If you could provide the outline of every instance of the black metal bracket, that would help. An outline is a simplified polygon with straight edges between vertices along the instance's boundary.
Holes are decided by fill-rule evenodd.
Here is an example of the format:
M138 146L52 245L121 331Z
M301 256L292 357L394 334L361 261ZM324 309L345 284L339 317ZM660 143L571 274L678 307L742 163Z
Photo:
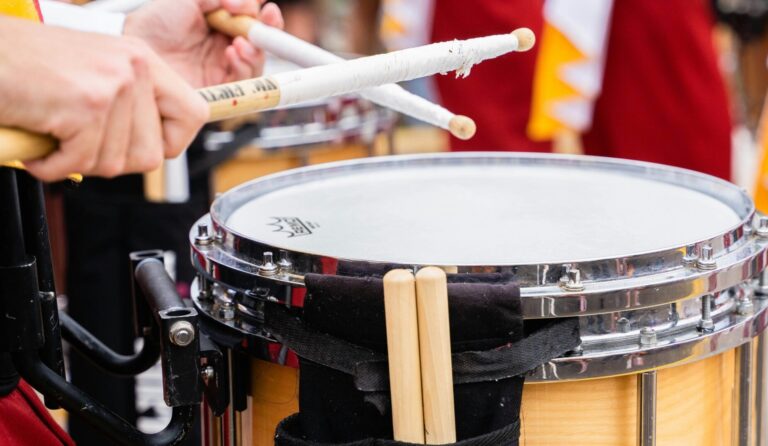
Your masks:
M222 416L226 410L230 402L229 393L229 384L226 360L221 350L206 334L201 332L200 341L200 356L201 372L204 396L210 409L215 416Z
M157 259L150 258L141 261L135 268L135 280L147 301L160 331L161 364L162 368L164 396L166 404L172 407L201 402L199 351L199 335L198 316L196 310L185 306L178 294L162 262Z
M61 375L60 334L53 282L51 258L40 183L23 172L0 166L0 291L0 351L12 353L14 365L22 378L45 395L49 406L59 405L68 410L71 416L80 418L107 434L117 445L178 445L189 430L199 401L198 342L187 342L189 333L197 333L197 313L192 309L180 308L176 305L180 300L163 268L163 276L157 275L157 268L145 268L153 272L146 283L139 279L155 315L155 329L142 330L146 346L135 356L117 355L72 320L64 316L66 332L84 351L96 351L96 360L115 370L126 372L142 369L157 356L152 350L159 340L163 347L164 370L172 373L166 377L165 390L174 406L172 419L164 430L155 434L145 434L69 383ZM180 321L184 327L192 327L191 331L178 330Z
M128 446L146 445L157 446L175 445L180 443L190 429L194 416L196 405L190 405L174 407L170 423L161 431L154 434L147 434L140 431L135 427L115 414L100 403L96 401L43 364L33 352L23 352L14 354L14 362L18 370L27 382L56 402L73 416L81 418L112 438L118 444Z
M76 350L81 353L84 357L103 370L116 375L133 376L148 370L157 362L160 356L160 344L158 338L158 331L155 326L143 336L142 350L133 355L127 355L116 353L65 313L59 314L62 337Z
M11 352L26 350L35 351L43 346L44 341L40 303L35 260L28 257L25 263L14 266L0 267L0 312L2 323L0 323L0 351Z

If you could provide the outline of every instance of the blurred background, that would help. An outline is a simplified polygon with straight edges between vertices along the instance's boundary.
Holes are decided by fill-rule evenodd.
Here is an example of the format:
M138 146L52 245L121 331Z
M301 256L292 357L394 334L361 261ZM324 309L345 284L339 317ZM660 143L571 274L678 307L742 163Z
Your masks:
M405 88L477 121L477 136L467 142L454 139L444 131L396 114L353 95L334 98L208 125L183 159L167 162L159 202L148 203L142 177L130 176L112 180L87 179L75 192L62 187L51 190L49 211L58 265L58 285L69 297L69 310L77 320L115 349L130 353L134 347L129 321L119 322L130 299L121 295L105 303L100 291L116 281L126 281L128 251L162 247L183 296L192 277L188 256L187 232L216 194L263 175L312 164L381 155L466 150L536 151L621 157L684 167L727 179L755 193L758 208L768 212L768 163L762 162L768 142L768 115L765 111L768 76L768 0L520 0L357 0L279 0L289 33L349 58L448 40L506 33L520 27L532 28L538 40L530 52L510 54L474 67L466 80L449 74L407 83ZM131 380L109 378L73 354L73 382L130 419L137 419L144 430L159 430L171 415L163 402L158 368L139 376L137 388ZM80 3L85 7L126 12L141 5L142 0L100 0ZM92 221L102 233L114 218L114 243L107 249L91 245L95 229L72 221ZM289 61L269 57L264 74L298 68ZM85 426L75 427L72 435L83 444L99 444ZM101 271L119 271L118 276L89 274L86 261Z

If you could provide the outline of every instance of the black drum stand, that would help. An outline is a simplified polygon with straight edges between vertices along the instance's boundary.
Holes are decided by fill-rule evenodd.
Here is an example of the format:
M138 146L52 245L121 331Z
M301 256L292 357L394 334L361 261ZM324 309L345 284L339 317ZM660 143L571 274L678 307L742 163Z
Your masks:
M200 336L197 311L183 304L162 262L162 251L148 251L131 254L135 330L137 337L143 338L142 350L132 355L124 355L114 352L68 316L58 312L51 253L42 184L24 171L0 166L0 316L0 353L10 353L19 376L44 395L48 408L65 408L71 417L80 417L122 445L169 445L179 443L189 430L203 392L200 368ZM161 431L154 434L144 433L65 380L61 338L107 373L122 375L135 375L149 369L160 357L163 373L163 386L165 402L174 409L170 423ZM104 290L104 299L109 299L109 290Z

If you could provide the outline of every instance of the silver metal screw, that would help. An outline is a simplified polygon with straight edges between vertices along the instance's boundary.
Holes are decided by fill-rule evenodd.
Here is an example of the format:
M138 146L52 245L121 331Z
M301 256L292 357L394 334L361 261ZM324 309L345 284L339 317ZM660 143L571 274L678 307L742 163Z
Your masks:
M195 243L199 245L207 245L211 243L212 239L209 233L209 228L207 224L203 223L197 225L198 233L195 237Z
M206 301L211 299L212 295L211 283L201 274L199 272L197 275L197 279L199 287L198 299Z
M204 383L206 384L215 377L215 372L213 367L211 366L205 366L201 371L201 377Z
M216 314L219 319L225 321L230 321L234 319L235 315L234 304L230 302L220 302Z
M287 251L281 249L280 254L280 259L278 262L279 271L284 274L292 272L292 263L289 258Z
M752 300L750 297L751 293L745 290L742 296L738 301L737 308L737 313L743 316L747 315L752 314L754 307Z
M711 316L711 309L712 295L708 295L710 294L701 297L701 301L702 305L701 310L701 319L698 324L697 328L702 332L710 332L714 330L714 323Z
M657 333L655 329L651 327L644 327L640 329L640 345L645 346L651 346L657 344Z
M195 331L194 327L190 322L181 320L174 323L169 330L169 335L170 339L173 344L181 347L185 347L191 344L195 338Z
M696 252L696 246L694 245L690 245L685 247L685 254L683 258L683 263L688 265L696 263L698 256Z
M259 273L263 275L270 276L276 274L278 267L273 260L273 253L268 251L263 253L263 259L262 264L259 268Z
M237 292L236 290L232 289L227 289L226 292L226 297L222 299L221 300L226 303L230 304L234 304L236 302Z
M711 270L716 268L716 261L713 256L713 250L712 245L708 244L701 247L701 254L699 258L696 263L697 268L704 270Z
M566 273L566 280L562 283L562 287L567 291L580 291L584 290L584 285L581 280L580 274L580 270L576 268L569 268Z
M760 216L758 219L756 231L757 236L764 238L768 238L768 216Z

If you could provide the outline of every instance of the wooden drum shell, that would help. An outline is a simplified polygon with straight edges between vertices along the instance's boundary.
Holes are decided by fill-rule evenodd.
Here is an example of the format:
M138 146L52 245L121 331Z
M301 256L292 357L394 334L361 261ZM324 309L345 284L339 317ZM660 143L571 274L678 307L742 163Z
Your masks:
M588 380L542 383L527 383L524 388L521 415L522 424L520 439L520 446L598 446L635 446L637 442L637 375L620 376ZM716 356L690 363L658 370L656 444L667 446L681 445L718 446L737 445L738 401L739 380L737 349L732 349ZM298 369L254 359L251 368L251 393L248 398L248 410L240 415L238 424L239 433L236 445L272 446L275 427L284 418L298 411L299 375ZM757 444L754 439L755 421L753 415L751 444ZM750 402L754 406L756 392L753 384ZM752 378L756 377L757 361L753 361ZM757 342L753 342L754 358L758 358ZM209 446L220 446L221 442L215 442Z

